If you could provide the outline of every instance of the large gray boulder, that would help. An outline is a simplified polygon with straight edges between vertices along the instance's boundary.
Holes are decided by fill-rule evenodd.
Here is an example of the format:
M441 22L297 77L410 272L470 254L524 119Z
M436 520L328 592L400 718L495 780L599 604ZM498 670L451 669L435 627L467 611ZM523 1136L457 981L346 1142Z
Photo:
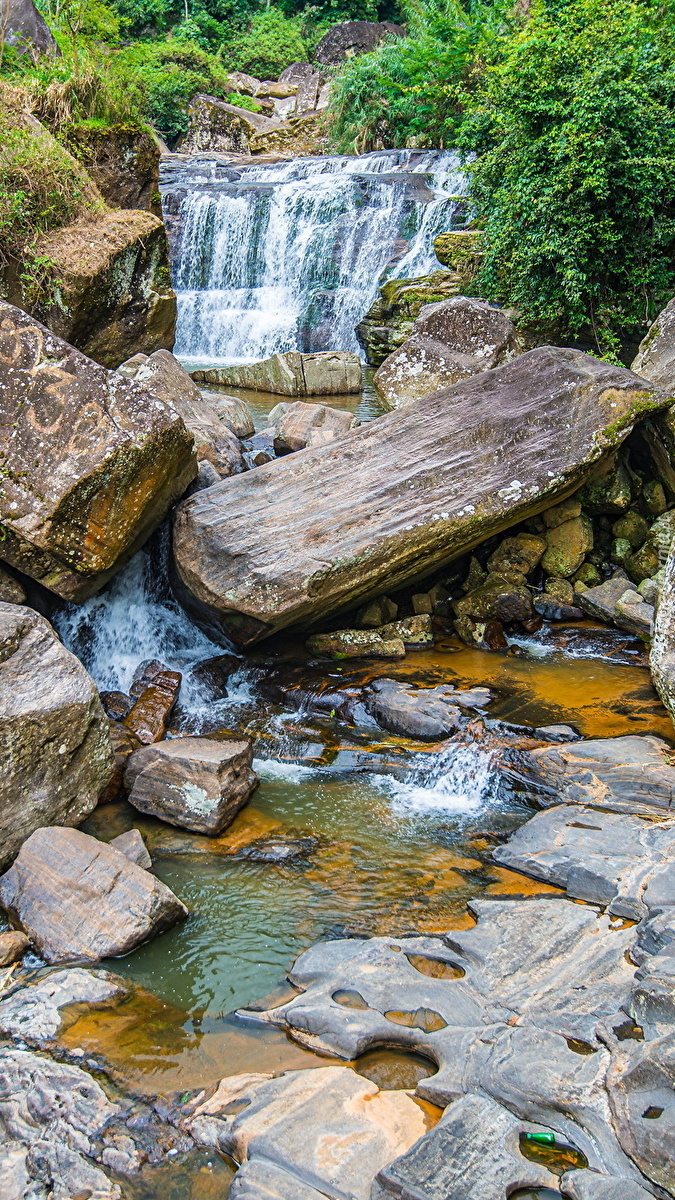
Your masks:
M675 767L672 762L672 749L666 741L652 736L629 736L615 738L582 740L570 745L545 747L531 752L525 757L541 803L556 804L563 802L594 806L617 812L649 812L675 809Z
M31 0L5 0L2 12L3 27L2 31L4 44L13 48L19 56L27 52L34 58L43 54L58 55L59 51L55 40L44 18Z
M93 810L115 771L108 722L100 702L96 686L78 659L62 645L49 623L32 609L0 602L0 832L0 870L8 866L24 841L40 826L57 824L76 825Z
M206 460L211 463L219 477L227 477L245 470L242 450L237 436L230 426L222 420L217 410L205 399L200 390L175 357L168 350L158 350L149 356L138 354L121 365L117 370L135 381L169 407L177 412L194 438L198 461Z
M175 526L175 558L184 600L195 616L212 630L244 646L292 623L312 623L430 573L497 532L553 505L580 485L603 452L622 442L641 416L662 404L637 376L572 349L542 347L348 433L335 445L307 451L211 487L178 507Z
M656 612L652 645L650 655L650 668L655 685L665 705L675 721L675 549L672 549L669 556Z
M325 446L340 438L350 429L359 426L359 420L350 412L332 408L323 404L295 402L282 402L276 406L269 415L269 426L274 429L274 449L277 454L290 453L301 449Z
M66 599L80 601L97 591L148 538L196 474L193 440L179 415L136 383L98 365L17 308L0 301L0 453L3 465L3 486L0 498L1 558Z
M330 27L319 42L314 51L314 60L322 65L337 66L347 58L359 54L370 52L377 48L386 37L405 36L405 30L400 26L390 22L344 21Z
M451 299L424 306L413 326L411 336L385 360L375 373L374 383L378 396L392 407L400 407L487 369L491 369L517 353L518 345L515 328L506 313L482 300L456 295Z
M362 371L359 356L348 352L328 351L309 353L290 351L284 354L276 353L270 358L256 363L233 366L221 366L193 371L192 378L200 382L243 388L294 397L314 395L334 395L359 393L362 388Z
M50 827L37 830L24 844L12 867L0 879L0 903L27 933L43 958L51 964L80 959L95 962L102 958L124 954L188 916L188 909L165 885L118 850L78 830Z
M639 347L638 352L630 368L641 376L669 390L675 396L675 297L669 303L656 318Z

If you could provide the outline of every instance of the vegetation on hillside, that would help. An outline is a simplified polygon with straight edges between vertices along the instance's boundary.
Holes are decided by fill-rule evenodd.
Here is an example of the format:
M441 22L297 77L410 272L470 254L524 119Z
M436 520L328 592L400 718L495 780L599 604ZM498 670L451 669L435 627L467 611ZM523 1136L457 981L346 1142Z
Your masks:
M420 0L411 14L409 38L346 64L332 91L333 137L341 150L410 145L457 147L462 152L470 177L476 227L483 228L483 262L474 291L492 300L519 307L524 321L553 336L590 336L602 352L616 353L621 340L637 335L675 289L675 5L672 0L541 0L514 6L480 0Z

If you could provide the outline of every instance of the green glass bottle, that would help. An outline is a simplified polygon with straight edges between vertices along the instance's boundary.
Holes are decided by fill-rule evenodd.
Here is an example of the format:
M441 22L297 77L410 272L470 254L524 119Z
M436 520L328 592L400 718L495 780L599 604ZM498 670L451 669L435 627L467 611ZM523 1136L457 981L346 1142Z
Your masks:
M537 1131L539 1132L526 1132L522 1135L525 1140L538 1144L551 1146L555 1144L556 1137L555 1133L551 1132Z

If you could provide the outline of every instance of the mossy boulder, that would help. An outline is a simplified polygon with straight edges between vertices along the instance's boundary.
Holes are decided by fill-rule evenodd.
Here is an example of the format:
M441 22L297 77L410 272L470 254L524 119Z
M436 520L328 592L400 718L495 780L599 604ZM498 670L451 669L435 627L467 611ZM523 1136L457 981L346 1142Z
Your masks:
M411 335L415 321L425 305L440 302L458 294L460 290L459 277L455 272L437 271L425 277L388 281L380 290L380 295L357 326L356 335L365 352L369 365L378 366Z
M104 366L115 367L138 351L149 354L158 349L171 349L174 341L176 318L176 297L171 286L166 235L162 221L151 213L138 210L121 210L78 222L42 239L36 248L46 263L45 278L40 287L24 293L21 306L45 324L58 336Z
M573 575L583 563L585 556L593 547L593 530L590 520L581 514L547 531L546 538L546 549L541 560L542 567L548 574L558 577L567 578Z
M123 209L141 209L162 216L159 188L160 145L153 131L144 126L119 124L109 125L101 121L84 121L70 128L66 143L73 154L84 166L105 200L112 207Z
M434 250L437 257L443 266L450 268L459 274L462 284L469 282L477 272L482 256L480 231L457 230L439 234L434 241Z

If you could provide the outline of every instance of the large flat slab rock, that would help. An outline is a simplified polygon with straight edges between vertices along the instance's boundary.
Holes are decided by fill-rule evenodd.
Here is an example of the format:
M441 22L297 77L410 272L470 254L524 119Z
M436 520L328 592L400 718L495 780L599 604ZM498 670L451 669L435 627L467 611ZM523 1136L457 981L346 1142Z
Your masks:
M398 1200L497 1200L521 1188L553 1187L557 1182L556 1176L544 1166L525 1159L519 1151L519 1134L527 1127L506 1109L485 1096L469 1094L449 1105L438 1125L403 1156L387 1165L379 1172L371 1194L373 1200L394 1197Z
M200 382L244 388L292 397L328 395L355 394L362 390L362 373L359 356L348 352L330 351L307 353L290 351L283 354L277 353L270 358L257 363L234 366L219 366L192 372L192 378Z
M288 1072L277 1078L262 1075L236 1076L223 1080L214 1096L199 1104L185 1127L198 1144L215 1146L242 1164L242 1180L250 1169L258 1175L261 1163L271 1164L301 1184L298 1197L303 1196L302 1185L317 1189L322 1195L339 1200L369 1200L372 1180L382 1166L405 1151L422 1136L426 1127L423 1111L404 1091L384 1091L346 1067L332 1067Z
M547 747L528 753L527 760L542 803L555 804L562 802L610 808L615 811L672 810L675 800L675 768L671 746L658 737L630 735L616 738L581 740L569 745Z
M33 609L0 602L0 833L0 870L8 866L24 841L38 828L46 824L77 825L95 808L115 771L108 722L100 702L96 686L78 659L63 646L49 623Z
M141 811L178 826L206 834L217 835L231 823L237 813L247 802L259 781L252 767L252 744L248 738L223 741L198 737L185 737L173 739L137 749L129 758L125 773L125 781L129 802Z
M143 942L167 929L188 915L188 909L165 885L118 850L77 830L50 827L36 830L23 845L14 865L0 879L0 903L29 935L42 957L51 964L79 959L93 962L106 957L125 954Z
M668 899L668 879L673 878L672 898L675 902L675 819L658 820L643 816L612 812L570 804L558 806L540 813L520 827L507 843L493 850L493 857L499 864L566 889L569 896L605 906L611 914L635 920L648 916L652 909L660 910Z
M346 434L338 443L267 465L194 496L178 508L175 527L175 558L185 603L202 624L244 646L294 622L308 624L429 573L498 531L554 504L579 486L603 451L621 442L642 414L661 403L640 378L572 349L542 347Z
M0 547L0 557L67 600L80 601L97 591L110 576L123 565L155 529L197 472L192 438L178 414L134 382L93 362L16 307L0 302L0 458L3 476L0 516L4 532Z

